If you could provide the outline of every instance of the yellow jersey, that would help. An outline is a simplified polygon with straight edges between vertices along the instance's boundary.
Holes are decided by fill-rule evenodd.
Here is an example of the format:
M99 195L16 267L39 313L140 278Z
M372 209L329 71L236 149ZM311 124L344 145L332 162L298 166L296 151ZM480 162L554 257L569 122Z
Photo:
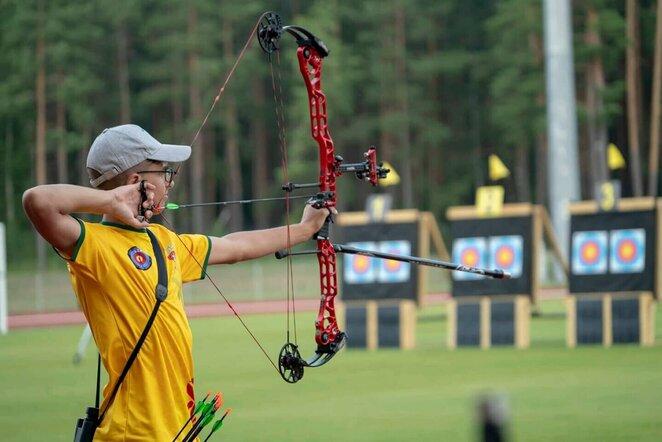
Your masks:
M170 441L188 418L195 405L193 382L192 335L184 309L182 283L204 278L212 241L205 235L178 235L161 225L153 224L148 227L159 240L168 271L168 296L161 306L146 339L95 435L94 441ZM68 264L72 284L81 307L89 324L110 381L104 388L104 401L100 408L101 413L108 407L107 401L125 365L139 338L156 303L155 290L158 279L156 259L146 230L113 223L90 223L79 220L81 233L74 252Z

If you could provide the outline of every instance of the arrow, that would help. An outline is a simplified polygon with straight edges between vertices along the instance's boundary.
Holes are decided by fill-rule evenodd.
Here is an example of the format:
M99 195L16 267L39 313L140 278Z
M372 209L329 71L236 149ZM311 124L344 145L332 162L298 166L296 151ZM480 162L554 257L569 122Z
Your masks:
M408 263L440 268L454 271L458 271L483 275L491 278L507 280L511 278L510 273L500 269L486 269L468 266L460 264L437 260L405 255L397 255L389 253L379 252L337 244L332 244L333 249L337 253L353 254ZM291 252L287 250L280 250L275 253L276 259L282 259L288 256L295 256L315 254L319 254L321 250L312 250Z
M212 427L211 431L208 435L204 440L203 442L207 442L210 437L219 429L223 426L223 421L226 417L231 411L231 408L228 408L220 419L216 421Z
M186 434L182 440L182 442L193 440L192 436L200 426L207 416L208 414L213 412L220 407L223 401L221 392L219 391L214 397L211 402L204 404L201 411L200 417Z
M189 439L185 439L185 442L193 442L197 437L202 430L212 421L215 414L218 409L221 405L220 401L214 406L212 410L210 410L206 416L202 419L200 424L191 435Z
M281 197L263 198L242 200L228 201L217 202L195 203L184 204L170 203L166 204L165 208L169 210L176 210L184 208L196 207L224 205L241 204L247 204L251 203L260 202L276 201L288 199L297 199L312 198L318 195L300 195L298 196Z
M211 391L208 391L207 395L201 400L198 403L188 419L181 428L174 438L172 442L176 442L177 439L196 414L202 409L205 404L206 401L209 397L211 395Z

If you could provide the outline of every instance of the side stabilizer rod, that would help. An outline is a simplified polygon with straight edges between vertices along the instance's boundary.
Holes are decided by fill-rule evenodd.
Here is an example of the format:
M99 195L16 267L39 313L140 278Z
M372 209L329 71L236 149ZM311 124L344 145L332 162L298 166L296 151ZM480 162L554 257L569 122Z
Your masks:
M450 270L477 274L496 279L508 280L511 276L510 273L500 269L486 269L438 260L404 255L399 255L356 248L351 246L335 244L332 246L337 253L354 254L383 259L405 262L412 264L422 265ZM290 252L282 250L275 253L276 259L281 259L290 256L314 254L318 253L318 250Z

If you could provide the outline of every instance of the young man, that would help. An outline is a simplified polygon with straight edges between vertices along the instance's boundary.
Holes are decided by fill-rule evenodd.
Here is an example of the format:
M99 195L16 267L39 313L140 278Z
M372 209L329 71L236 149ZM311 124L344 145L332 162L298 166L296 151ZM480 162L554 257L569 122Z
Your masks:
M202 279L207 265L235 263L268 255L287 246L287 227L234 233L221 237L187 234L179 235L161 225L149 224L148 219L163 208L176 178L172 164L187 160L191 153L190 146L162 144L137 125L123 125L104 130L95 140L88 154L87 166L93 188L61 184L38 186L25 191L23 198L25 212L39 233L67 262L74 290L91 329L109 379L104 391L105 400L100 411L108 410L95 435L95 441L170 441L188 418L194 405L193 370L191 347L191 331L185 314L182 293L182 283ZM163 252L168 273L168 297L162 304L146 340L111 405L107 400L156 303L157 264L147 229L154 233ZM322 226L329 211L306 206L300 223L290 227L290 243L294 245L310 239ZM89 223L73 217L74 213L103 214L102 223ZM146 193L141 192L142 180Z

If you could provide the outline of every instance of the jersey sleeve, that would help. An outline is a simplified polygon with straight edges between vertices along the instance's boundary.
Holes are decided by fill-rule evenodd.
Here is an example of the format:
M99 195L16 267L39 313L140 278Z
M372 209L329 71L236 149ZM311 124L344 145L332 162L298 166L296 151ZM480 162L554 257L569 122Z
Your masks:
M86 222L76 218L81 227L81 232L72 256L68 259L61 255L63 258L67 259L71 275L74 268L79 278L96 280L99 274L104 274L108 271L108 267L103 259L99 259L98 238L93 232L96 228L96 224Z
M191 234L179 234L181 241L176 243L177 254L180 260L182 277L182 282L187 282L204 279L206 274L208 262L211 251L211 240L207 235Z
M53 245L52 248L58 256L66 261L75 262L78 255L81 247L85 239L86 233L86 229L85 222L78 218L72 216L79 224L81 229L80 234L71 257L66 256L59 250Z

